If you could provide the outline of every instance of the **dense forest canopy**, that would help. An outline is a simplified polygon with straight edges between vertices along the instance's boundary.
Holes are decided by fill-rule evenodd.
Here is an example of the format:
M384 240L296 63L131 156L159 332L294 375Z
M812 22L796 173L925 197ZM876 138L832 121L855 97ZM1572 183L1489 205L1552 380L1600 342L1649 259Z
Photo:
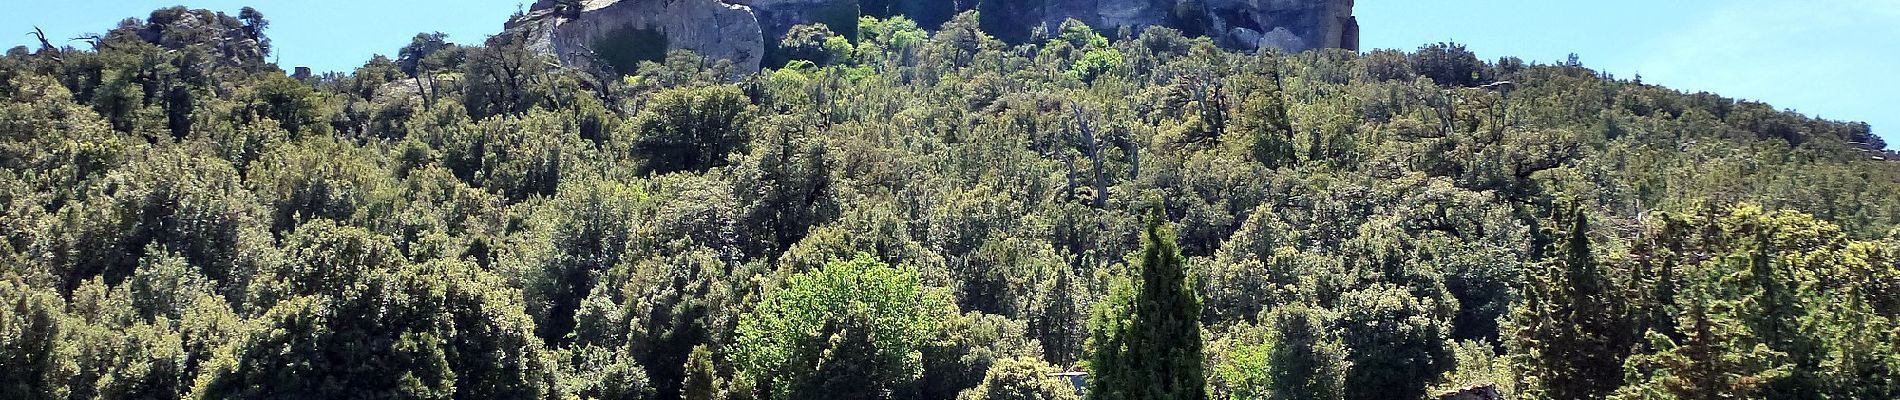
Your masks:
M622 72L561 69L506 34L472 45L430 32L350 73L293 78L271 63L265 15L248 7L236 16L177 7L126 21L81 47L12 48L0 65L0 398L1077 399L1064 371L1090 372L1088 399L1415 399L1477 386L1519 399L1893 399L1900 389L1900 169L1867 124L1818 120L1757 103L1615 79L1580 65L1485 59L1449 42L1402 50L1237 53L1165 28L1105 33L1074 23L1012 43L987 35L973 12L929 28L888 12L862 19L849 37L822 26L798 27L779 44L794 60L758 74L681 51Z

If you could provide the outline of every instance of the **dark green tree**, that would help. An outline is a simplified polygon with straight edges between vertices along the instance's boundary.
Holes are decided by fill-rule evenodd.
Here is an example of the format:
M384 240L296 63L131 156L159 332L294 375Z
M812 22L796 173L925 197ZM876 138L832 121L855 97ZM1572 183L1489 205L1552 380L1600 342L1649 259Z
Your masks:
M803 24L792 27L778 45L778 51L788 60L805 60L821 66L849 60L852 48L850 43L846 38L835 33L827 25L819 24Z
M1425 300L1415 297L1403 288L1379 283L1374 287L1348 292L1340 298L1338 307L1340 315L1335 324L1348 351L1347 359L1351 364L1345 378L1344 398L1351 400L1414 398L1425 395L1424 389L1444 372L1452 369L1454 360L1448 340L1449 324L1435 316Z
M1091 386L1087 396L1095 400L1129 400L1154 399L1199 400L1206 398L1200 320L1201 302L1175 241L1173 232L1158 209L1150 214L1142 236L1143 248L1130 259L1140 264L1135 276L1127 277L1097 311L1090 340L1091 360Z
M1438 43L1420 47L1413 55L1411 62L1420 75L1431 79L1441 86L1460 87L1476 86L1480 81L1480 74L1484 67L1483 62L1463 45L1454 43Z
M686 373L681 388L681 395L684 400L712 400L722 398L723 381L721 382L713 361L714 355L705 345L694 346L685 366Z
M1592 251L1588 216L1580 205L1559 206L1543 236L1549 245L1543 258L1525 267L1530 282L1513 312L1510 343L1523 358L1519 359L1526 374L1535 378L1531 392L1558 399L1584 399L1601 398L1621 385L1623 375L1620 368L1633 345L1637 333L1627 314L1625 294L1606 273Z
M753 106L743 92L736 86L719 85L663 90L655 95L634 123L636 131L630 142L632 155L641 160L642 170L648 173L665 173L679 171L702 171L708 168L726 165L729 154L746 151L750 143Z

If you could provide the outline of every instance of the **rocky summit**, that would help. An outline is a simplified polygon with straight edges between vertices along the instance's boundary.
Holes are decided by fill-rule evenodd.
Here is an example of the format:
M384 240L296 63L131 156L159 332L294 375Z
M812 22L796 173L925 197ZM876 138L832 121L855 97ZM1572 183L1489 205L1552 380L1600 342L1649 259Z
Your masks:
M984 29L1006 41L1023 42L1073 19L1107 32L1164 25L1191 35L1211 37L1221 46L1248 51L1270 47L1292 52L1320 48L1358 49L1358 24L1352 14L1353 0L787 0L539 0L531 9L508 22L508 34L525 39L531 49L557 55L564 65L601 65L624 70L643 60L659 59L670 49L688 49L714 58L731 60L740 71L758 70L781 37L795 25L821 23L848 35L854 31L858 16L905 14L931 28L958 12L980 10Z

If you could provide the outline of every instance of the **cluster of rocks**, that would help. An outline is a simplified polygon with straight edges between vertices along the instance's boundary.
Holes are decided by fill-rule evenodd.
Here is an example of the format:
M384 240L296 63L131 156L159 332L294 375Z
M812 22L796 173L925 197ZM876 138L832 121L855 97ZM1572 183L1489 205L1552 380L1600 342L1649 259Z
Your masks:
M602 61L621 62L605 55L632 46L654 57L669 49L690 49L707 56L732 61L740 71L756 71L781 36L796 24L825 23L842 32L850 32L861 12L861 4L912 1L934 2L943 0L540 0L527 12L509 21L508 34L524 39L530 49L558 56L565 65L581 65ZM1022 30L1051 29L1072 18L1109 32L1127 28L1138 31L1149 26L1166 26L1213 38L1222 46L1245 50L1272 48L1293 51L1321 48L1358 49L1358 25L1352 14L1353 0L960 0L949 6L961 11L984 8L1001 15L984 15L987 30L997 23L1025 24ZM1000 2L986 8L983 1Z

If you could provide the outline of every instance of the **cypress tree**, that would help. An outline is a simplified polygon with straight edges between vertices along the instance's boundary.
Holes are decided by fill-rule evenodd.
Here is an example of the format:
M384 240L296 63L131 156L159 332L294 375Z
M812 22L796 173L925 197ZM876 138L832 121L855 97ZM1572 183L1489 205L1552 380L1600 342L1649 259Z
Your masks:
M1553 212L1553 228L1542 233L1547 237L1539 244L1554 245L1555 249L1542 249L1543 259L1526 270L1534 271L1527 281L1524 298L1514 309L1515 331L1512 344L1519 348L1525 372L1535 378L1536 390L1546 397L1556 399L1599 399L1622 385L1621 367L1634 342L1635 334L1626 312L1625 302L1592 253L1587 217L1581 207L1572 204Z
M1091 339L1091 367L1095 375L1088 394L1091 400L1202 400L1206 398L1203 368L1203 345L1200 325L1201 302L1193 287L1172 229L1167 226L1157 209L1151 215L1145 229L1143 246L1139 253L1139 275L1123 281L1102 308L1098 309Z

